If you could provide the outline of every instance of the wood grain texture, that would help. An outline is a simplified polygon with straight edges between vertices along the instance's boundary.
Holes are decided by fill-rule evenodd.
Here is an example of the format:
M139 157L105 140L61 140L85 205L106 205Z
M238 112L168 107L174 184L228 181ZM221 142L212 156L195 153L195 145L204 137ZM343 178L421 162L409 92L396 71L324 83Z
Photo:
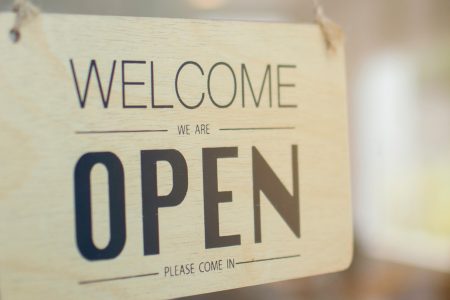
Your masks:
M2 299L158 299L190 295L309 276L342 270L350 265L352 254L352 233L345 68L343 48L333 55L327 53L319 27L308 25L61 15L42 15L23 28L21 42L12 44L6 32L13 22L13 14L0 14L0 158L0 291ZM116 259L89 262L78 251L75 234L74 189L74 167L84 153L110 151L119 157L124 167L126 207L126 245ZM178 149L187 161L189 181L186 197L179 206L159 209L160 255L143 255L141 170L140 150ZM252 146L257 148L288 190L292 193L291 145L298 145L301 237L295 236L265 196L261 196L262 243L254 243L254 223L252 164ZM232 191L233 202L219 204L220 235L240 234L242 245L205 250L202 148L238 146L238 157L218 160L219 191ZM284 103L295 104L297 108L268 107L268 95L264 91L260 107L255 108L247 85L245 95L248 105L242 108L241 64L245 64L255 88L259 90L267 63L272 66L272 102L277 103L277 65L293 65L297 67L283 70L283 82L293 83L296 87L282 89ZM234 104L225 109L214 107L208 97L206 86L207 71L217 62L227 62L235 71L237 79L237 95ZM107 176L104 168L95 166L92 175L94 239L99 247L105 246L109 239ZM108 108L103 108L96 82L92 80L86 107L80 108L69 61L75 62L80 85L84 89L89 62L95 58L104 83L109 77L112 60L118 60ZM121 60L146 61L141 65L127 65L127 80L146 82L141 86L125 86L128 104L149 106L150 96L149 66L154 61L155 96L158 103L174 105L173 109L123 109L122 104L122 87L120 65ZM257 261L237 264L234 269L176 277L164 276L164 267L217 260L234 258L236 262ZM177 70L184 61L196 61L205 69L204 77L194 68L187 68L180 79L180 93L193 104L202 91L206 93L204 104L196 110L185 109L177 99L174 84ZM230 98L231 76L222 67L211 80L214 96L222 102ZM170 166L162 163L158 168L158 191L167 194L172 188L172 172ZM179 136L177 124L210 124L210 135ZM241 130L222 129L279 127L279 129Z

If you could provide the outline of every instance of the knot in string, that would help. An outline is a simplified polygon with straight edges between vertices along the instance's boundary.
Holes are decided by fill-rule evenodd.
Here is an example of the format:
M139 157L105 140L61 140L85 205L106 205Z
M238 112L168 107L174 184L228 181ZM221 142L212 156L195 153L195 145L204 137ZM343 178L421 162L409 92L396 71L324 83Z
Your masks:
M39 14L39 9L34 5L30 2L26 0L14 0L13 7L12 5L12 10L16 15L13 27L10 31L11 39L15 42L19 42L21 34L20 31L21 27L30 20L34 18L35 16Z
M315 22L319 25L323 35L328 50L335 53L337 49L343 38L343 34L341 28L329 18L326 15L322 6L319 2L319 0L312 0L315 8Z

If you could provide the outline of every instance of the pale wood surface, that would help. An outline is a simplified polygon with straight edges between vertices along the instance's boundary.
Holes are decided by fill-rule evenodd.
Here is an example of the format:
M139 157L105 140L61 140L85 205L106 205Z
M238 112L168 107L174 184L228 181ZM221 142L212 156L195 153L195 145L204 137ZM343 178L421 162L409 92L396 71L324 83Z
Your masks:
M338 271L348 267L352 256L352 234L345 66L342 48L335 55L327 54L319 28L314 25L305 25L60 15L42 15L23 29L21 42L12 44L6 32L13 22L13 14L0 14L0 158L0 291L2 299L135 299L166 298L203 293ZM117 259L94 262L85 260L77 249L75 237L74 191L74 168L77 161L85 152L112 151L121 159L125 172L127 241L124 249ZM161 255L143 256L140 160L140 150L172 148L181 151L186 158L189 170L189 189L185 200L179 206L159 210ZM299 148L301 239L296 238L270 203L262 195L262 244L254 243L251 147L256 146L288 189L292 191L291 146L295 143ZM236 104L224 110L213 107L208 100L198 110L187 110L180 105L175 95L174 80L177 68L186 60L195 60L207 71L215 62L226 61L236 71L238 86ZM220 204L220 230L222 235L241 234L241 246L205 250L203 204L202 147L239 147L239 158L219 160L219 191L233 191L233 202ZM283 80L297 87L283 90L285 102L298 104L298 109L268 108L266 103L259 108L240 106L240 66L245 63L258 89L267 63L272 64L274 72L278 64L297 65L295 70L286 70ZM73 58L83 87L89 61L96 58L103 79L107 79L113 59L119 60L111 96L111 107L103 110L95 81L91 83L90 95L85 109L80 109L68 61ZM171 110L139 109L122 109L121 104L120 60L146 60L147 66L129 66L129 81L146 81L146 86L127 86L127 101L140 104L149 102L149 62L154 60L157 101L175 105ZM167 278L162 275L165 266L220 259L234 258L237 262L301 254L295 258L237 265L234 270ZM97 246L104 246L109 238L105 171L99 167L93 171L94 235ZM207 136L178 136L177 124L210 123L211 134ZM205 88L205 81L194 68L183 80L193 83L184 86L183 95L194 97ZM76 135L77 130L126 130L166 128L167 133ZM136 275L153 272L161 273L156 276L81 285L80 281ZM161 164L159 182L160 192L170 192L171 167ZM295 130L265 131L219 131L231 127L272 127L293 126ZM229 98L229 80L214 80L217 99ZM272 89L274 103L277 91L275 84Z

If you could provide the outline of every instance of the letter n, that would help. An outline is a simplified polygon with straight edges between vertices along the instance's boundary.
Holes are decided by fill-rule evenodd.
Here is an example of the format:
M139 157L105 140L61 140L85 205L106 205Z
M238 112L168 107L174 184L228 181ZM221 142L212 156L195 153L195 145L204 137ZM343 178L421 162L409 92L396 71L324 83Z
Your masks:
M253 187L254 209L255 243L261 243L261 219L260 202L261 192L264 194L295 235L300 238L299 184L298 163L298 152L297 145L292 145L293 191L292 196L266 161L255 146L252 148L253 170Z

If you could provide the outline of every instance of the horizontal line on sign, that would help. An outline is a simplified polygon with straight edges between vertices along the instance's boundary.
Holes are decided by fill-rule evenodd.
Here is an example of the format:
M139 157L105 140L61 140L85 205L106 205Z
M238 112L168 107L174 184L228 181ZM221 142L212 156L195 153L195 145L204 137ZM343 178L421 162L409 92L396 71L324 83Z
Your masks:
M129 279L142 277L155 276L160 274L158 273L149 273L147 274L143 274L128 276L119 277L100 279L93 280L81 281L78 283L81 285L90 284L106 282L112 281Z
M253 260L248 261L236 262L236 264L244 264L260 262L269 261L275 260L288 259L299 257L302 255L292 255L290 256L276 257L263 259Z
M294 130L297 128L293 127L249 127L247 128L243 127L241 128L222 128L219 130L224 131L249 131L266 130Z
M99 130L91 131L77 131L74 133L79 134L111 134L130 133L151 133L164 132L168 132L168 130L166 129L157 129L155 130L115 130L97 131Z

